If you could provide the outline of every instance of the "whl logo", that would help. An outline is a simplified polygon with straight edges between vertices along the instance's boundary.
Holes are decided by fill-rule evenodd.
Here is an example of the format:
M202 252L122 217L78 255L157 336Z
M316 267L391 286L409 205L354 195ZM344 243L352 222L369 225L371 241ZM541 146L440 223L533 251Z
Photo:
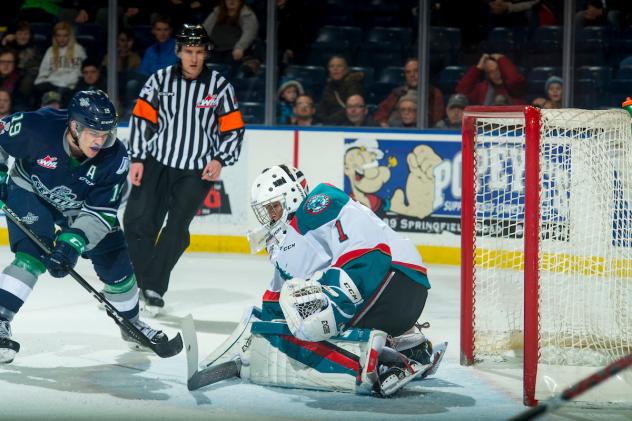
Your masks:
M219 99L218 98L211 95L209 95L195 105L198 108L214 108L218 105L219 101Z
M56 168L58 163L56 157L52 157L48 154L46 157L36 160L37 164L45 168L50 169L54 169Z

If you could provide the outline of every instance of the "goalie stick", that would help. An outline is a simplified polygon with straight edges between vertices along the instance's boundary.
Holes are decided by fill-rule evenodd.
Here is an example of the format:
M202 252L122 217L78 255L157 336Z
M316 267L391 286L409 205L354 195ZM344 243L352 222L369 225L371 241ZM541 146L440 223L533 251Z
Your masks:
M197 337L192 316L189 314L181 321L181 328L184 339L187 359L187 384L188 390L192 391L217 382L239 376L241 365L239 358L213 366L209 366L198 372L198 348Z
M632 353L617 360L600 370L576 383L570 387L566 389L560 394L549 400L541 403L537 406L527 410L510 419L509 421L524 421L531 420L557 409L578 396L629 367L632 366Z
M183 345L180 333L166 343L153 343L137 328L127 319L107 300L73 269L69 269L69 274L97 300L104 306L107 313L126 334L138 342L150 349L158 355L163 358L171 357L179 353L182 349ZM50 248L27 227L23 224L18 216L0 200L0 210L4 211L6 217L10 220L23 232L43 251L48 255L52 254Z

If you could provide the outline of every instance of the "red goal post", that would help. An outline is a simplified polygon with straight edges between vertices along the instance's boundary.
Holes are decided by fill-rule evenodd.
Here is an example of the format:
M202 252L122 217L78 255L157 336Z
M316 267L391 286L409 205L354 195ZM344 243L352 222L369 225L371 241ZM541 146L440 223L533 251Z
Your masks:
M468 365L491 358L502 360L508 355L523 359L523 394L525 404L535 405L542 380L538 378L539 369L557 389L573 382L586 371L601 367L632 351L632 189L632 139L629 114L622 110L542 110L528 106L493 107L473 106L465 108L462 133L461 344L461 363Z

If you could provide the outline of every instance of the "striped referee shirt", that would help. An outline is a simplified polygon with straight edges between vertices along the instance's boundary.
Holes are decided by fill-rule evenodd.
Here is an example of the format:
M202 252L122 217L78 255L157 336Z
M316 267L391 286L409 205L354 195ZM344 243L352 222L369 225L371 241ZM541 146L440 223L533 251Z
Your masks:
M133 110L131 119L130 148L132 162L143 162L149 155L166 166L178 169L202 169L212 160L218 160L224 166L233 165L238 159L244 134L244 126L232 85L216 71L205 68L197 79L187 79L183 76L180 63L156 71L147 81L141 91Z

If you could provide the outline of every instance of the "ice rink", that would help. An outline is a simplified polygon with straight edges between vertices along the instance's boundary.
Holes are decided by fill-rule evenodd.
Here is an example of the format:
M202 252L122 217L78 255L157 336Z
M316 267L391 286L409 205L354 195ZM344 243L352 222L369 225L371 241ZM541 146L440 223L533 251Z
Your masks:
M522 410L519 372L487 372L459 365L459 273L456 267L430 266L430 278L433 286L422 319L432 324L427 333L434 341L449 341L448 353L435 378L413 383L395 398L384 399L346 394L265 387L244 383L237 379L221 382L190 393L186 387L186 363L184 351L171 359L163 359L151 354L130 351L120 338L119 329L84 289L71 278L55 279L47 275L41 277L32 294L12 324L14 339L21 343L21 350L12 364L0 366L0 420L210 420L287 420L504 420ZM168 314L148 321L152 326L162 328L172 337L178 329L181 318L192 313L198 333L200 358L206 357L232 331L247 306L259 303L272 269L265 256L189 253L184 255L175 269L166 299ZM632 410L592 410L573 408L548 419L563 420L631 420ZM101 285L88 261L82 259L76 270L99 290ZM0 251L3 266L14 258L5 246Z

